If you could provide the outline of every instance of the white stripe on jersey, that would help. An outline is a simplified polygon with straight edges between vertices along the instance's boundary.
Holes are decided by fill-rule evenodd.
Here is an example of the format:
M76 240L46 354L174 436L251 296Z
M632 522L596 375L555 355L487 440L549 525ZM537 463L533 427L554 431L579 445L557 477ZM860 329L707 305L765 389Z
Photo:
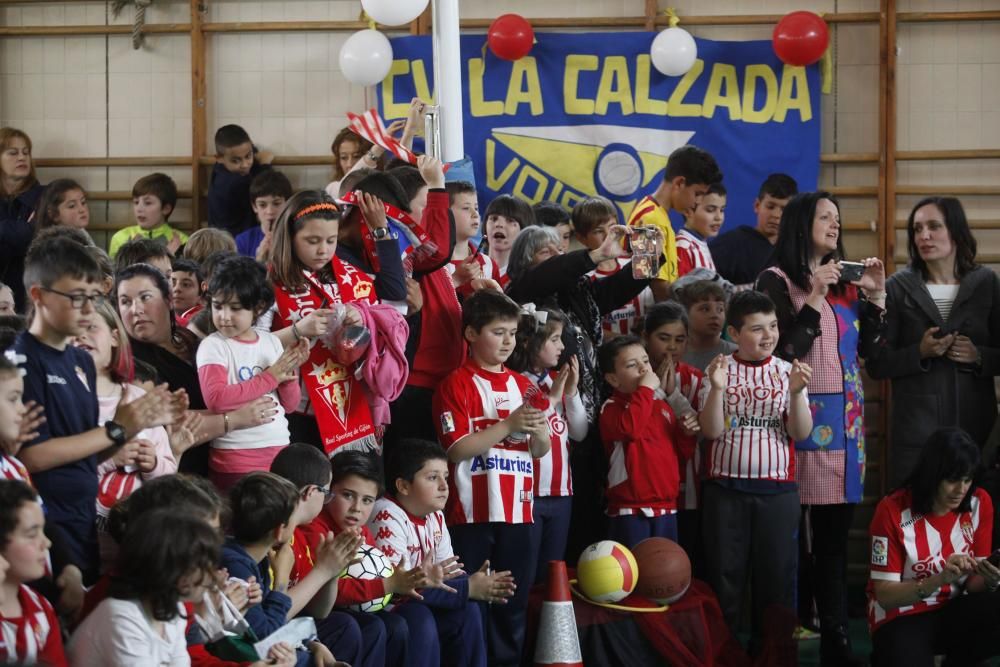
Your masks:
M791 364L773 356L763 365L755 366L739 362L730 354L727 358L727 382L723 400L725 430L720 438L712 443L708 476L712 478L766 479L782 481L794 479L793 453L785 425L788 402L788 381ZM706 382L702 388L700 401L703 406L711 384Z
M690 262L693 268L704 268L715 271L716 269L709 247L706 241L699 238L683 227L676 235L676 244L679 261L679 265L684 264L680 260L682 254L686 256Z

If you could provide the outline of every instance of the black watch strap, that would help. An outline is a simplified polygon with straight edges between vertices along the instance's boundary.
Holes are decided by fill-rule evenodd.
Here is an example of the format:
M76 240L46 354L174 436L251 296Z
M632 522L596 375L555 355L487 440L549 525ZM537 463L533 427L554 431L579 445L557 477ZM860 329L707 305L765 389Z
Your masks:
M126 441L126 432L123 426L113 421L109 420L104 425L105 430L108 437L116 446L122 446Z

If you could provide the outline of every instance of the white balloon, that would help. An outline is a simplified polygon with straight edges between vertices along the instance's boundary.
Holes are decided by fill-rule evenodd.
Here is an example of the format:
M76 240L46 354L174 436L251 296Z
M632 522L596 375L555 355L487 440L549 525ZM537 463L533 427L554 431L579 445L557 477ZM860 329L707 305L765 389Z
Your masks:
M352 34L342 45L339 56L340 68L346 78L352 83L368 86L380 83L388 75L393 59L393 53L390 41L380 31L365 29Z
M659 72L667 76L681 76L689 71L697 59L697 47L694 38L684 29L677 27L672 27L661 31L654 40L651 46L651 59L654 66Z
M429 0L361 0L362 8L374 21L387 26L398 26L410 23L422 14L428 5Z

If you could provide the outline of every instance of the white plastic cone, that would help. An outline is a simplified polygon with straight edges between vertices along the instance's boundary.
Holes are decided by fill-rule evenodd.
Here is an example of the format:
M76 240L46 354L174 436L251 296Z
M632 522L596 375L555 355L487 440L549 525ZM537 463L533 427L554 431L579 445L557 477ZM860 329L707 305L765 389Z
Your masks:
M583 667L582 658L566 566L565 561L550 561L546 593L542 606L534 659L535 667Z

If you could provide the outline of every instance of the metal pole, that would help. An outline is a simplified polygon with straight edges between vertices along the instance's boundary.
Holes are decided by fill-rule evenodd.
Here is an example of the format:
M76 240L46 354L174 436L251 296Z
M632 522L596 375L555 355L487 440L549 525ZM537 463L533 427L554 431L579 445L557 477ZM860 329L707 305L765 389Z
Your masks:
M432 33L436 98L439 109L438 123L440 128L443 162L453 162L463 159L465 154L463 132L463 97L460 46L459 9L459 0L433 0Z

